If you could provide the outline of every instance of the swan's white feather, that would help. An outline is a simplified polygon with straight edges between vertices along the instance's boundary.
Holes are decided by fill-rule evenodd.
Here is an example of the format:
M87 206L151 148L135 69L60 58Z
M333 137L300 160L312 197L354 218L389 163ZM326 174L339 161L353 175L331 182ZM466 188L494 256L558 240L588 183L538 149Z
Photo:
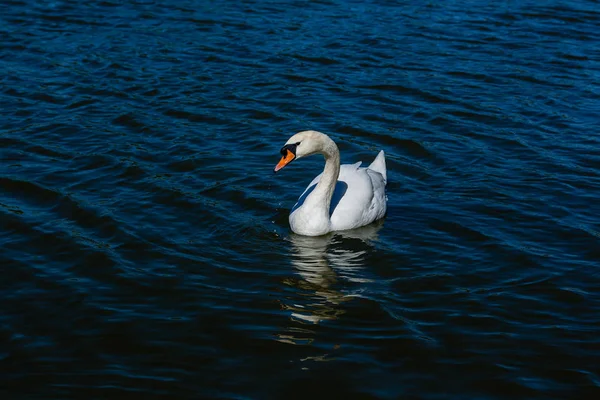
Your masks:
M374 161L369 165L368 169L372 170L381 174L385 183L387 183L387 174L385 158L385 154L383 150L381 150L378 154Z
M298 234L309 236L318 236L334 231L344 231L367 225L383 217L387 210L387 202L385 191L387 180L385 154L382 150L367 168L361 168L361 162L350 164L340 165L340 155L338 147L333 140L321 132L309 130L297 133L288 139L281 152L283 156L273 171L277 172L293 160L316 154L322 154L325 159L325 165L322 173L313 180L304 191L291 211L289 219L291 230Z
M338 231L352 229L369 224L383 217L387 210L387 204L385 192L386 180L386 165L383 151L381 151L373 163L368 168L360 168L361 162L350 164L344 164L340 166L340 172L334 192L330 209L330 231ZM323 175L319 174L306 188L293 208L290 216L290 220L294 219L294 214L301 206L306 194L315 187Z

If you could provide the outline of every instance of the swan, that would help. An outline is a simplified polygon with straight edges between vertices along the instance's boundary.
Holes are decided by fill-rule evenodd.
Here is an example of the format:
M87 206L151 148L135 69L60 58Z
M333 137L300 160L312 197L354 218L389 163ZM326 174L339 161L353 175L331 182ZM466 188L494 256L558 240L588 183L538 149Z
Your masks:
M274 169L275 173L296 159L315 154L322 154L326 160L323 172L315 178L304 191L290 212L289 221L292 232L306 236L319 236L334 231L342 231L365 226L385 216L387 208L387 198L385 192L387 181L385 154L382 149L373 162L366 168L359 168L362 162L340 165L339 149L333 140L321 132L310 130L300 132L292 136L281 149L282 158Z

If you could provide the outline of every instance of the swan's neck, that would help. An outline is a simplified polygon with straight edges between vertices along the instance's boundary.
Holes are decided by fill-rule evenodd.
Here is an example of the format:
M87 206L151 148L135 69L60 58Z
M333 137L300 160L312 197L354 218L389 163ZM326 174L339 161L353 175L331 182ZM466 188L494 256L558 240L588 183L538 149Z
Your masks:
M308 196L307 201L315 213L326 216L328 222L330 217L329 213L331 201L339 175L340 169L340 154L337 145L330 139L327 136L321 153L325 159L325 167L321 178L312 193Z

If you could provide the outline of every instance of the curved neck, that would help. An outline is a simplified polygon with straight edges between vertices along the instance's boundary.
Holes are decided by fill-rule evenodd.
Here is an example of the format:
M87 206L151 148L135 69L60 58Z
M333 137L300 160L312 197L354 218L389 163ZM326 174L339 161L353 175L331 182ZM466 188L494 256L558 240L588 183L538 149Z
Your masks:
M331 201L339 175L340 169L340 154L337 145L329 137L325 136L323 149L319 152L325 157L325 165L321 179L307 199L311 206L326 214L328 219Z

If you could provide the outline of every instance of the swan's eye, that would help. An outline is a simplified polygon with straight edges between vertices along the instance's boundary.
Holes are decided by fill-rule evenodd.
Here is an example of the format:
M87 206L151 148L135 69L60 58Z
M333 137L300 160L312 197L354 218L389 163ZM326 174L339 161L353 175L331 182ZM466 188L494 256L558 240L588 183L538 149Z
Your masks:
M296 145L297 146L301 144L301 142L297 142Z

